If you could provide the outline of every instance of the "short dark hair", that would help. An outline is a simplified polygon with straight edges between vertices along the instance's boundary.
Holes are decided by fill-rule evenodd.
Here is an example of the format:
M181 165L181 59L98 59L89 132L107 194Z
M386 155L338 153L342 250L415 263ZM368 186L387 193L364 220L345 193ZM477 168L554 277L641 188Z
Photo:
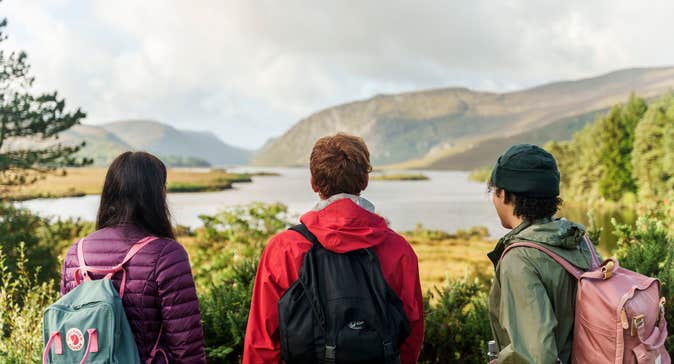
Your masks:
M490 179L488 183L488 191L491 192L493 191L498 194L505 193L504 202L507 203L514 202L514 214L530 222L545 218L551 218L556 214L563 203L563 200L557 196L556 197L538 198L528 197L511 192L499 187Z
M124 152L113 161L108 170L106 176L97 217L96 228L100 229L126 223L134 225L157 237L175 239L170 214L166 200L166 189L167 171L163 162L153 155L145 152Z
M314 184L325 199L337 194L342 193L357 195L365 188L368 176L372 169L370 162L370 156L367 146L362 138L342 133L321 138L314 145L310 158L310 169Z

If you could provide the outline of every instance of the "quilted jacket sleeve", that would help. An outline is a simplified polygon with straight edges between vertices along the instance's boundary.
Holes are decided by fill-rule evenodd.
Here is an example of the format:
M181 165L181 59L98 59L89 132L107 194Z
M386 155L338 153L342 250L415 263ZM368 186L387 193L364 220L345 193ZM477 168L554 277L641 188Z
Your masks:
M164 247L157 261L156 274L157 285L161 308L163 334L167 350L173 362L186 363L205 363L204 342L200 313L195 286L187 253L179 243L172 243Z

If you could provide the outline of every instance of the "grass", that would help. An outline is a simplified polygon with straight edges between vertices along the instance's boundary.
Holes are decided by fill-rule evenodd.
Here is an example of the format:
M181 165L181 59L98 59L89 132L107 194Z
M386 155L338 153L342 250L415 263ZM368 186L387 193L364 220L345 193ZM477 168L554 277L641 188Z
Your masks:
M430 179L429 177L423 174L405 174L401 173L399 174L374 174L370 176L370 181L425 181Z
M10 200L18 201L38 198L52 198L69 197L100 194L107 170L103 168L74 168L65 170L65 175L50 175L33 184L11 189L6 197ZM251 176L247 174L233 174L221 169L205 170L169 169L167 188L168 192L194 192L217 191L231 188L233 183L251 182Z
M469 180L476 182L485 183L487 183L491 177L492 169L491 167L483 167L472 171L469 175Z
M450 278L460 279L467 275L473 277L478 277L486 281L490 278L493 272L493 268L486 254L493 249L495 242L489 239L486 228L473 228L451 234L441 231L429 230L419 226L415 230L401 233L410 243L418 256L420 277L423 292L445 283Z
M443 231L429 230L419 226L416 230L401 233L411 244L417 255L419 263L419 269L422 293L447 283L448 278L460 279L467 275L471 277L477 277L487 281L492 277L493 268L486 254L493 249L495 242L489 239L485 228L473 228L450 234ZM178 239L191 255L196 254L199 246L197 238L183 230Z

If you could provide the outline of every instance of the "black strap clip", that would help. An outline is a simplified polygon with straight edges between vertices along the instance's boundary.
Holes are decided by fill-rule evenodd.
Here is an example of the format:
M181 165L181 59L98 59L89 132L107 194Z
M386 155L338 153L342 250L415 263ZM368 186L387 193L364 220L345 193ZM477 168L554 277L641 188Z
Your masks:
M336 361L336 346L332 345L326 345L325 348L325 364L334 364Z

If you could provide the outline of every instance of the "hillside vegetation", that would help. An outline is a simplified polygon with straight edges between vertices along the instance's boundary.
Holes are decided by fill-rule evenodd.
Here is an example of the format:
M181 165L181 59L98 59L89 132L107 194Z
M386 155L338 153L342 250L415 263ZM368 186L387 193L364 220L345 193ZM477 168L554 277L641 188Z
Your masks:
M392 95L381 95L368 99L326 109L301 120L283 135L271 141L255 156L253 163L257 165L274 166L306 165L313 144L317 138L340 131L362 136L369 145L374 163L379 166L392 164L396 167L415 168L472 169L492 162L505 146L524 141L542 144L551 140L564 140L614 104L623 100L633 91L648 99L662 95L674 85L674 68L652 68L623 70L588 79L553 83L521 91L505 93L478 92L462 88L451 88Z
M136 120L129 120L97 125L76 125L69 129L60 133L58 141L66 145L78 145L84 142L86 143L75 156L93 159L94 166L105 167L120 153L130 150L138 150L147 151L160 157L169 167L235 166L247 164L253 152L228 145L212 133L177 129L169 125L154 121ZM40 141L26 138L13 140L9 144L8 149L44 147L56 141Z
M38 198L47 198L70 197L89 195L96 195L101 193L107 169L103 168L71 168L63 171L62 175L48 175L43 179L29 185L12 186L5 189L4 194L0 199L17 201ZM251 182L251 175L230 173L220 169L194 170L168 169L167 192L195 192L218 191L232 188L232 183Z

